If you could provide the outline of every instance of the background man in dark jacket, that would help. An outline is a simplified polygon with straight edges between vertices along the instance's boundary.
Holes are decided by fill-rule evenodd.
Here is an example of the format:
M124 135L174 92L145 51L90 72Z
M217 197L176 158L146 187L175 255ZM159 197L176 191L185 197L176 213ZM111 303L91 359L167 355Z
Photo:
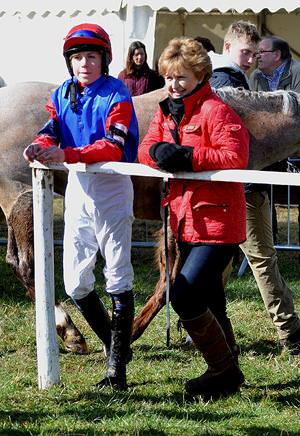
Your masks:
M246 256L267 310L277 330L281 345L293 354L300 354L300 320L295 310L291 292L281 275L279 271L277 254L274 246L269 197L266 185L251 184L245 187L247 206L247 239L245 243L241 244L241 248ZM266 38L260 41L258 53L257 48L260 38L255 25L247 22L237 21L231 25L224 39L223 55L217 55L213 53L211 57L214 71L210 83L215 89L226 86L241 87L248 89L256 84L258 89L263 89L262 86L267 86L268 80L261 71L255 71L251 77L250 84L245 73L253 65L257 52L259 61L259 68L263 67L265 57L269 56L279 63L281 49L275 45L280 38ZM285 60L278 83L287 83L284 80L292 76L291 71L295 64L290 58ZM274 68L280 69L280 65L275 64ZM300 72L300 67L298 73L298 79ZM269 69L265 72L269 74Z

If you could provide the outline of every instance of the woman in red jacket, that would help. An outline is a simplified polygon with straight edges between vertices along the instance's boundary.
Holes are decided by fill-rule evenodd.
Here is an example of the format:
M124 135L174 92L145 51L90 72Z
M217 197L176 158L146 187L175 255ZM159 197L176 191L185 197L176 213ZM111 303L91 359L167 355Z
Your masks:
M237 391L245 379L238 365L238 354L231 325L226 313L226 302L222 278L222 272L233 255L237 245L245 240L246 209L243 185L239 183L217 182L185 180L171 180L169 186L169 191L163 201L163 205L169 205L171 229L178 242L182 259L182 266L171 289L170 297L172 305L192 339L195 345L201 351L209 369L201 376L186 383L186 392L193 396L200 395L205 399L228 395ZM211 75L211 65L209 57L201 44L191 38L177 38L170 41L159 60L159 73L164 76L169 96L161 103L145 137L139 147L139 162L170 172L185 171L203 171L221 169L246 168L248 159L249 135L239 116L213 93L208 82Z

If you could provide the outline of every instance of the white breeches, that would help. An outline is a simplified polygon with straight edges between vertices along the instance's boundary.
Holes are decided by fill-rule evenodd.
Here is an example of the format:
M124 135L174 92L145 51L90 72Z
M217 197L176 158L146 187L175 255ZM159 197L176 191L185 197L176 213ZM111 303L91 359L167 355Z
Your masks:
M72 299L81 299L88 295L94 288L95 281L94 270L98 249L105 262L103 272L106 282L106 292L114 294L124 292L132 289L133 283L133 269L131 263L131 243L133 214L132 210L133 202L133 190L131 181L129 177L116 175L70 173L66 194L65 226L64 241L64 279L66 292Z

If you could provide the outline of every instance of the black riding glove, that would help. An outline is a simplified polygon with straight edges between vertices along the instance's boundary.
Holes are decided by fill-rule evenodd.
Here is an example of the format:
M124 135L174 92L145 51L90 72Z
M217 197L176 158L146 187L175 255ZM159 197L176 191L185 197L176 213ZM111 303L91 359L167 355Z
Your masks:
M151 157L157 164L160 169L170 172L187 171L192 171L192 167L193 147L187 146L178 145L174 143L164 142L155 142L150 148L149 152Z

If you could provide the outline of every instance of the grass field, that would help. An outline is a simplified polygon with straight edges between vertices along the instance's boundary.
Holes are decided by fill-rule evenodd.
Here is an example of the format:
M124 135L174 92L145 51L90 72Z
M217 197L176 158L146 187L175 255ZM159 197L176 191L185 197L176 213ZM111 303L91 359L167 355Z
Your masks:
M248 268L242 278L237 278L237 266L227 287L228 309L242 352L240 362L246 378L246 382L240 393L229 398L207 403L188 401L185 397L183 387L185 380L198 375L205 370L205 363L197 351L184 344L184 335L177 331L177 317L171 310L171 346L166 348L165 311L161 312L154 320L141 338L133 344L134 358L128 366L128 392L116 393L109 390L99 391L92 386L101 379L105 370L105 362L99 342L64 293L62 284L61 249L56 247L56 290L75 323L85 335L91 352L86 356L66 354L61 347L60 360L61 384L44 391L38 391L37 381L34 307L25 296L24 290L5 263L5 246L0 251L0 266L1 270L0 291L0 435L7 435L181 435L275 435L300 436L300 357L291 357L286 352L282 353L278 345L276 333L265 311L253 278ZM135 292L137 312L151 293L158 277L153 260L153 249L133 248L133 264L135 271ZM297 252L280 252L279 257L280 269L292 290L298 310L300 312L300 266ZM97 271L97 290L103 296L103 283L100 262ZM144 224L136 223L134 240L141 240L144 234ZM61 236L61 222L58 218L55 225L56 239ZM283 208L279 213L281 223L285 221ZM281 224L280 241L284 242L283 226ZM153 227L149 226L148 238L152 239ZM295 238L295 218L293 214L293 238ZM108 298L104 296L105 303L110 306Z

